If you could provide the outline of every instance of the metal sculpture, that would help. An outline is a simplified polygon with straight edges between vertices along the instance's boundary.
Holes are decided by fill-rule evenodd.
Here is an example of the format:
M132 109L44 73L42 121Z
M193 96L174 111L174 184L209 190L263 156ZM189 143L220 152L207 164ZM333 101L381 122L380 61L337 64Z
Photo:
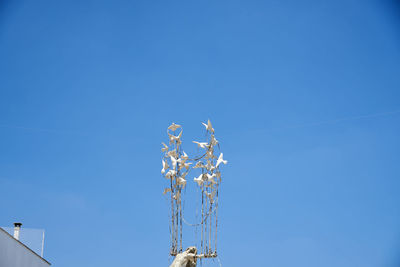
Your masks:
M202 151L200 156L192 159L182 150L182 129L181 125L173 123L168 127L167 132L169 139L169 146L164 143L161 151L164 153L162 161L162 168L161 172L165 178L169 180L169 185L164 190L164 194L169 193L171 198L170 204L171 208L171 244L170 255L175 256L182 252L182 231L184 219L183 215L182 198L182 191L185 187L187 183L186 177L191 169L200 169L201 173L198 177L194 177L195 185L199 187L201 192L201 219L200 223L194 224L187 224L191 226L201 226L201 233L200 250L196 250L194 259L201 258L210 258L217 257L217 239L218 217L218 204L219 188L221 181L221 173L220 168L221 164L227 164L227 161L223 159L223 153L220 153L218 157L214 154L217 147L219 150L219 143L215 137L215 132L209 119L207 123L201 123L205 126L207 142L201 142L193 141Z

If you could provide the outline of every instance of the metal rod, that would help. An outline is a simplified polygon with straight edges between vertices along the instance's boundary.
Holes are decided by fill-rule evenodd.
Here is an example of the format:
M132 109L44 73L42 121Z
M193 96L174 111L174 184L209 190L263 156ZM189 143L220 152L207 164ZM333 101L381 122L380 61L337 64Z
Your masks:
M173 195L174 191L173 189L173 185L172 176L170 180L171 192L171 227L172 229L171 234L172 232L171 239L171 247L173 253L174 251L175 236L174 223L174 204Z
M207 241L208 237L207 233L208 233L207 229L208 221L208 217L206 217L205 222L205 252L207 255L208 251L208 243ZM208 208L208 196L206 198L205 209L207 212ZM206 192L208 193L208 188L206 188Z
M41 256L43 259L44 250L44 246L45 234L45 230L43 230L42 241Z
M218 228L217 230L218 224L218 199L219 201L218 196L218 186L217 184L216 201L216 207L215 211L216 213L215 217L216 219L215 224L216 222L215 229L215 253L217 253L217 234Z
M183 229L182 224L182 202L180 199L180 251L182 251L182 227ZM181 198L181 194L180 192L180 196ZM181 190L180 191L181 193Z
M204 215L204 186L202 186L202 225L201 223L202 229L202 254L204 251L204 218L205 220Z
M209 236L209 252L207 253L210 253L212 249L211 246L211 241L212 225L212 215L211 210L212 212L212 207L211 198L210 200L210 211L209 209L210 215L210 221Z

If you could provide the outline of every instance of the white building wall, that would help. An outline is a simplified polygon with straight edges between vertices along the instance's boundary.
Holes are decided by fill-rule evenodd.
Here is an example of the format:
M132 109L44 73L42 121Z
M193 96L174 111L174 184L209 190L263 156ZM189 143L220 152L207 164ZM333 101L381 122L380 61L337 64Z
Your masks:
M50 264L28 248L8 234L6 231L0 228L0 267L46 267L50 266Z

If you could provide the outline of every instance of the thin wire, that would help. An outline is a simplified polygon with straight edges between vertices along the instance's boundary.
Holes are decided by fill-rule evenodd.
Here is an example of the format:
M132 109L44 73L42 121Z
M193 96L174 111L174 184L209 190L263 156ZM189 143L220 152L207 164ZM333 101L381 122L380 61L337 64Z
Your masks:
M205 220L210 214L214 213L214 212L217 208L218 207L214 207L214 209L206 214L202 221L201 222L196 224L192 224L186 221L186 220L183 216L183 221L189 226L198 226L203 224Z
M177 208L178 206L176 213L177 219L176 217L177 231L177 250L179 253L180 249L180 230L179 226L180 216L180 202L178 196L177 199ZM179 189L178 187L178 191L179 193Z
M208 239L207 232L208 234L207 229L207 217L204 224L205 230L205 252L208 253L208 246L207 237ZM206 210L208 210L208 200L206 196L205 209ZM207 189L206 187L206 192L208 193Z
M172 252L175 252L175 233L174 224L175 226L174 217L175 219L174 208L174 202L173 197L174 189L173 185L172 176L170 180L171 192L171 228L172 232L171 245L172 246L171 248Z
M212 208L212 204L210 200L210 217L209 222L210 220L209 236L209 250L208 254L209 253L212 251L211 244L212 228L212 212L211 214Z
M216 212L215 210L216 214L215 227L215 253L217 253L217 240L218 224L218 200L219 202L218 195L219 191L218 190L218 186L217 184L216 193L216 208L215 206Z
M173 240L171 228L172 222L170 225L169 223L168 229L169 227L169 231L171 242L171 246L173 241ZM166 195L165 198L164 197L167 207L168 205L168 200ZM168 214L168 220L169 218L169 212ZM172 253L172 250L171 251Z
M183 219L182 210L182 200L180 200L180 251L182 251L182 217ZM180 198L182 195L183 194L180 194ZM181 189L180 192L182 191Z
M199 243L198 242L198 225L195 225L195 243L198 248ZM195 216L197 222L198 219L198 214L199 200L200 199L196 198L196 209ZM196 187L196 195L198 195L199 189L200 188Z
M201 188L202 198L202 216L201 231L201 251L202 255L204 253L203 248L203 234L204 230L203 232L204 227L203 223L204 213L204 199L203 184Z

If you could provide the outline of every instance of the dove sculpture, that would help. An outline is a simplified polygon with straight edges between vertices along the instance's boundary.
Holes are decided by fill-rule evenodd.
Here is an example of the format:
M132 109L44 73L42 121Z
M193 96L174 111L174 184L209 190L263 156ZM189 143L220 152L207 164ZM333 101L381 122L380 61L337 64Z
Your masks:
M208 148L208 143L204 142L200 142L194 141L192 142L198 145L198 147L205 149Z
M165 178L169 179L173 178L176 174L176 171L175 170L171 170L167 172L165 176Z
M174 123L172 123L168 128L168 130L175 131L182 126Z
M177 159L176 158L171 156L170 158L172 165L173 170L177 169L176 168L177 163Z
M220 157L219 155L217 162L215 166L218 167L221 163L226 164L229 162L227 160L223 160L223 153L220 153Z
M214 198L216 194L216 191L211 192L213 193L205 192L204 193L206 194L209 199L210 197L210 202L213 203L214 202Z
M217 182L213 179L217 176L215 173L211 175L210 174L206 174L207 178L207 181L212 183L213 184L217 184Z
M168 133L170 141L170 144L173 144L175 141L178 145L179 144L181 143L181 139L180 139L182 135L182 131L183 132L182 130L177 136L173 135L169 133Z
M176 150L174 150L176 149L172 150L167 153L167 157L171 157L171 156L176 158L178 156Z
M211 138L210 144L213 146L217 145L218 143L218 142L214 135L212 135Z
M177 161L180 165L181 164L185 163L187 159L185 159L182 155L181 157L177 159Z
M195 169L196 168L205 168L206 166L200 161L199 161L195 164L196 165L192 167Z
M178 200L180 197L180 192L178 191L177 190L176 194L173 195L173 199Z
M200 174L198 177L194 178L194 181L200 186L204 183L203 176L203 174Z
M167 152L169 148L166 144L162 142L163 148L160 150L163 152Z
M168 163L163 160L162 159L162 163L163 167L161 171L162 174L166 173L165 172L169 167Z
M210 133L214 133L214 129L213 129L210 121L209 119L206 125L206 123L202 123L205 127L207 131L212 132Z
M183 150L183 155L181 157L183 161L184 159L184 161L188 160L188 156Z
M183 202L186 196L186 186L196 186L190 182L191 178L199 187L197 192L201 193L201 206L202 212L201 225L210 225L210 227L202 227L201 238L201 250L203 254L197 256L197 258L211 258L216 257L217 253L216 242L218 207L219 186L221 181L221 170L220 165L229 163L223 157L223 153L220 153L220 144L215 135L215 131L209 119L200 126L200 128L205 127L206 131L204 134L205 140L193 141L198 147L197 152L199 154L189 158L182 146L183 126L173 123L169 125L167 129L166 142L162 144L161 150L162 154L162 165L161 174L168 180L163 182L169 185L163 187L163 195L169 193L171 213L170 229L171 235L171 246L170 255L179 257L182 246L182 227L184 208ZM200 168L195 175L191 175L191 171ZM215 250L211 243L215 239ZM215 229L213 224L214 216L216 220ZM215 233L215 238L211 238Z
M171 188L165 188L163 192L163 196L164 195L168 192L171 192Z
M177 183L178 185L182 185L183 187L184 188L186 184L187 181L183 178L182 177L178 177L177 179Z
M188 174L189 171L181 173L181 175L180 176L185 179L187 174Z
M213 171L215 168L212 164L210 160L207 160L207 165L205 166L208 171Z
M179 170L183 169L184 168L188 170L189 168L192 163L188 163L184 162L179 165Z
M214 150L211 149L207 150L206 154L206 158L207 158L211 159L216 158L213 153L213 151Z

